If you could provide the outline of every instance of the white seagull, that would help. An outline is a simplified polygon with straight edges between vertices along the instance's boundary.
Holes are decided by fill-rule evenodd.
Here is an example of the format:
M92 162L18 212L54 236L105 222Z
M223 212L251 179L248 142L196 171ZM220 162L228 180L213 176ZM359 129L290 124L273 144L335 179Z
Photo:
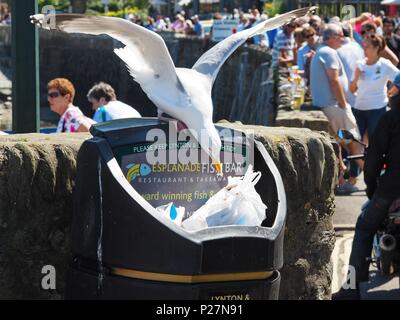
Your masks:
M206 130L208 138L207 143L200 144L202 148L211 158L219 174L223 171L220 161L221 139L212 121L213 113L213 105L211 94L213 84L222 65L233 52L249 38L279 27L299 17L312 13L317 7L308 7L295 10L264 21L249 29L233 34L214 46L202 55L191 69L187 68L176 68L172 60L165 43L161 36L156 33L122 18L98 16L90 16L74 14L56 14L55 23L48 23L49 17L42 14L31 15L31 22L38 26L48 30L53 29L69 33L82 33L95 35L106 34L120 41L126 47L113 50L125 63L131 75L140 85L149 98L158 108L158 114L166 113L181 121L200 138L202 130Z

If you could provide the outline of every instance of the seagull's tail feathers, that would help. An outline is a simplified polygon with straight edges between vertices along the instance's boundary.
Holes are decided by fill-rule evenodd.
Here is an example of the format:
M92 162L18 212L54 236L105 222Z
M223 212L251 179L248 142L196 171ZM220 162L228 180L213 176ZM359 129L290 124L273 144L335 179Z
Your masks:
M275 17L267 20L258 24L252 28L248 29L249 33L249 37L265 33L267 31L275 29L296 19L311 14L319 7L313 6L311 7L307 7L294 10Z

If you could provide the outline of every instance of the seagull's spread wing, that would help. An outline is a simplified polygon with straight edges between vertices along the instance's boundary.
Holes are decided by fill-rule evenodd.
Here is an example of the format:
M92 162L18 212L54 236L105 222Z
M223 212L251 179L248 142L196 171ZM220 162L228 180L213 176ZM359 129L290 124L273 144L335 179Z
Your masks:
M176 73L174 64L170 56L164 41L158 34L131 22L120 18L97 16L90 16L75 14L61 14L56 16L56 24L55 29L61 31L69 33L83 33L97 35L102 34L106 34L118 40L126 46L121 49L116 49L115 52L125 63L130 73L147 94L154 92L155 87L157 91L164 90L172 95L176 94L183 93L184 89ZM41 14L30 16L33 23L45 29L51 30L53 26L45 24L45 16Z
M201 73L208 76L213 83L222 65L233 52L249 38L251 37L279 27L299 17L301 17L313 11L317 7L308 7L295 10L289 12L267 20L258 24L252 28L233 34L217 44L202 55L192 68Z

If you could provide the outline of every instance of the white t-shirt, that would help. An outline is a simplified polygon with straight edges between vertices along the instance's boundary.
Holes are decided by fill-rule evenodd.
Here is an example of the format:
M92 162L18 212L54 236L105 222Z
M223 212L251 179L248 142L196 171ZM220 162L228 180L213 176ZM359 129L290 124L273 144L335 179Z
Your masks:
M360 60L356 63L361 72L361 76L357 84L358 89L356 93L356 99L354 108L360 110L369 110L380 109L386 106L388 102L387 91L386 85L388 81L393 81L395 77L400 71L387 59L383 58L379 58L378 62L373 65L366 65L366 59Z
M110 121L110 120L126 118L139 118L141 117L140 113L130 106L122 102L118 101L111 101L106 105L98 108L94 114L93 119L97 122Z

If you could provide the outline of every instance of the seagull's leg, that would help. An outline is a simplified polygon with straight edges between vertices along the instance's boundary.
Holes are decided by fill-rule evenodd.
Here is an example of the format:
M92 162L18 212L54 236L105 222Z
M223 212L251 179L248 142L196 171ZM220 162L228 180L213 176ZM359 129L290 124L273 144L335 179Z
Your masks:
M179 132L183 130L188 129L188 126L187 128L186 124L179 120L177 120L177 131Z
M176 122L176 128L177 132L179 132L185 129L188 129L187 125L183 122L179 120L174 118L168 114L158 109L158 118L161 120L168 121L172 121Z

